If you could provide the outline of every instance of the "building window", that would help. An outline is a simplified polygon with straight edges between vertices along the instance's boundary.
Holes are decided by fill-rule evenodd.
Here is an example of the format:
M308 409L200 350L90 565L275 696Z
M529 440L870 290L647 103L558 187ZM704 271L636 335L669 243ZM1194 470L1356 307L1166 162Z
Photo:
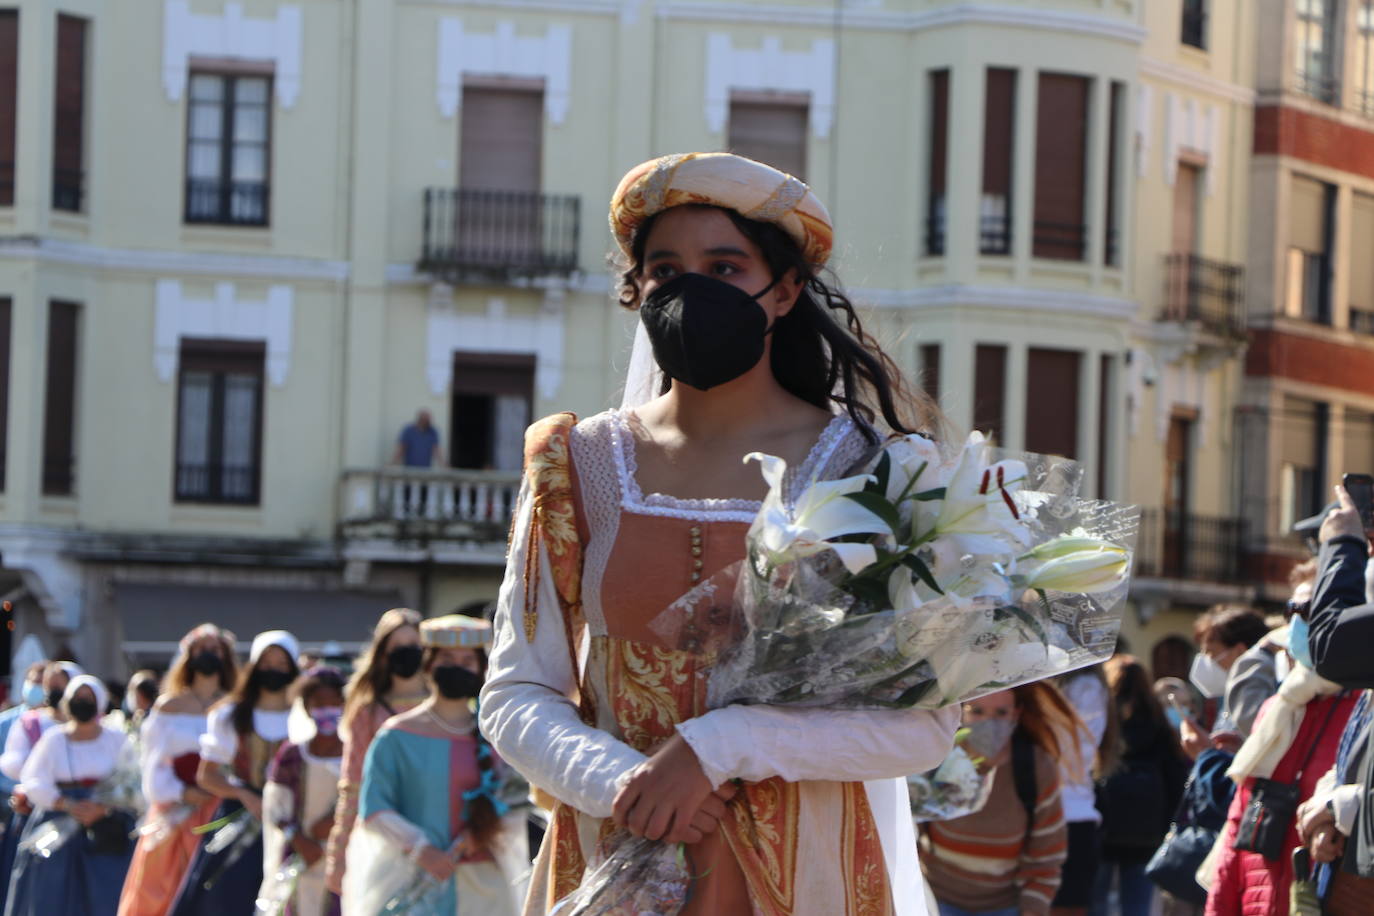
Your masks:
M809 98L805 96L787 99L757 99L736 94L731 98L728 125L728 147L732 152L770 165L786 173L805 180L807 160L806 155Z
M271 78L265 75L191 73L188 114L185 222L193 223L258 226L268 225L269 205Z
M1288 263L1288 282L1285 311L1289 316L1323 324L1331 323L1332 215L1335 197L1334 187L1312 179L1294 176L1291 185L1291 215Z
M1098 378L1099 385L1097 451L1097 499L1109 499L1110 465L1112 457L1112 437L1111 433L1113 418L1117 415L1114 407L1116 392L1114 363L1114 357L1107 354L1100 355Z
M6 297L0 297L0 493L5 490L5 476L7 460L7 437L11 334L11 300Z
M1003 345L977 344L975 352L975 376L973 424L974 428L985 433L1000 445L1007 445L1001 440L1005 429L1005 393L1007 348Z
M42 493L46 495L70 495L74 493L75 464L75 421L77 378L79 304L54 301L49 303L47 345L42 476Z
M982 193L980 219L980 251L984 254L1010 254L1012 236L1011 211L1017 74L1014 69L988 68L986 75Z
M1298 90L1328 104L1335 104L1338 98L1337 61L1338 35L1337 18L1338 0L1296 0L1297 19L1295 48Z
M1374 258L1367 257L1367 247L1370 239L1374 239L1374 196L1356 193L1352 197L1352 218L1349 236L1351 246L1367 246L1350 252L1349 311L1349 325L1351 329L1363 334L1374 334Z
M1360 4L1357 11L1357 21L1359 50L1355 104L1365 116L1374 118L1374 0L1359 0Z
M73 16L59 15L57 21L54 97L54 137L52 195L53 209L78 212L83 210L84 166L85 66L87 37L87 21Z
M1105 266L1119 267L1121 262L1120 253L1120 217L1119 208L1121 173L1120 165L1121 131L1126 84L1114 80L1110 85L1106 187L1106 207L1104 224L1103 257Z
M1084 223L1087 152L1089 80L1084 77L1061 74L1044 73L1039 76L1036 153L1036 172L1033 253L1036 258L1076 261L1084 260L1087 231Z
M949 70L932 71L929 76L930 98L930 146L928 166L928 195L925 240L926 255L937 256L945 254L946 238L946 181L949 114Z
M0 206L12 206L14 198L15 160L17 116L18 36L18 10L0 10Z
M937 344L922 344L919 349L920 357L920 377L921 387L934 403L938 404L940 399L941 345Z
M1327 442L1329 423L1329 407L1326 403L1286 397L1279 417L1280 499L1280 533L1289 534L1294 523L1319 512L1325 503L1327 489L1321 484L1326 475Z
M1077 459L1079 420L1080 364L1082 355L1076 351L1031 347L1028 351L1025 411L1025 447L1028 451Z
M260 342L208 341L183 340L181 345L177 413L175 499L180 502L220 503L254 505L260 501L262 435L264 344Z
M522 468L524 431L531 421L536 361L533 355L455 352L452 412L451 463L456 468L518 472Z
M1181 43L1187 45L1201 49L1206 49L1206 0L1183 0L1182 7Z

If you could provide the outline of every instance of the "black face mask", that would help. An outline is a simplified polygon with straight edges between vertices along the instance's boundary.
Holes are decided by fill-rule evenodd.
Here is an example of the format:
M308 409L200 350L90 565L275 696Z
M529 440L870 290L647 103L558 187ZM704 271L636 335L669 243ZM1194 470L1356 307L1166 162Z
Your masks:
M259 670L254 673L253 678L261 689L266 692L273 693L283 690L293 682L295 676L290 672L278 670Z
M419 670L421 664L423 651L420 646L408 645L392 649L387 655L388 668L393 676L401 678L409 678L414 676Z
M463 699L477 696L483 684L483 677L463 666L450 664L437 666L431 670L431 676L440 694L447 699Z
M766 335L771 333L766 312L757 300L776 285L776 280L754 296L728 283L702 274L686 273L677 276L652 291L641 304L640 313L658 365L668 377L700 390L707 390L735 379L754 368L763 356Z
M54 689L47 691L47 702L50 707L57 708L62 700L65 689Z
M198 653L191 658L189 667L194 673L208 676L220 674L223 669L223 661L217 652L207 650Z
M97 712L97 707L94 701L81 698L74 698L68 703L68 708L71 718L79 723L85 723L95 719Z

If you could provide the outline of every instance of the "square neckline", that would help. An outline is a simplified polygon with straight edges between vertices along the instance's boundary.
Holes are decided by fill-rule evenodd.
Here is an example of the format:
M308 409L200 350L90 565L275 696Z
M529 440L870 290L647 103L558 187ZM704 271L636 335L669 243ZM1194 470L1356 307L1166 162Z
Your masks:
M637 480L638 466L635 435L630 427L630 417L635 413L631 407L610 410L612 421L609 426L619 486L621 510L643 515L653 515L691 520L751 523L762 507L764 501L738 498L683 498L660 492L645 493ZM784 485L784 501L790 505L796 495L790 492L796 482L808 480L826 464L852 427L852 419L845 413L836 413L816 438L802 463L794 468L789 467Z

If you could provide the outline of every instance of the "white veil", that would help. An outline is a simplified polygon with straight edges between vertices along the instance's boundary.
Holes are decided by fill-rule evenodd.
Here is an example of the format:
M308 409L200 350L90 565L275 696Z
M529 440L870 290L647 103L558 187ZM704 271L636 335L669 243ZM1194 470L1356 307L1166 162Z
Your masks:
M657 397L660 390L663 375L655 360L645 326L641 320L636 320L634 337L620 409L631 409L641 406Z

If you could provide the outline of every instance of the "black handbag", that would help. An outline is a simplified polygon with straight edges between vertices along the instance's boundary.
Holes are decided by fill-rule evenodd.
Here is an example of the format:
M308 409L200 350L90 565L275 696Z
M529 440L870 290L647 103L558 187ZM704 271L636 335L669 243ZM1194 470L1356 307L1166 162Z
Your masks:
M1207 892L1196 880L1196 873L1216 842L1220 826L1224 825L1225 813L1232 785L1224 774L1230 763L1231 755L1209 748L1199 756L1189 777L1168 833L1146 866L1146 874L1152 882L1182 901L1199 905L1206 904Z
M1269 861L1279 861L1289 851L1284 848L1284 844L1302 798L1301 779L1339 703L1331 702L1323 726L1309 742L1307 753L1293 782L1289 783L1253 776L1249 799L1239 821L1233 845L1233 849L1258 853Z

